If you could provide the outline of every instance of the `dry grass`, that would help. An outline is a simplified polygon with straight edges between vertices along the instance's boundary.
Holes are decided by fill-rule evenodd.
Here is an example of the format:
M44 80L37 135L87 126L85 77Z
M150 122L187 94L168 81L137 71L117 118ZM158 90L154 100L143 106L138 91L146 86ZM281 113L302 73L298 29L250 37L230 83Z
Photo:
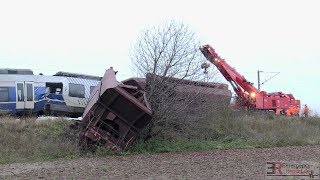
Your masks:
M216 139L233 141L231 140L244 140L256 144L256 147L269 147L299 145L320 144L320 118L315 117L309 118L290 117L282 116L278 116L263 114L256 114L244 115L240 116L236 113L232 112L225 112L225 116L217 119L213 121L212 127L214 132L216 132Z
M69 129L70 121L63 120L45 121L37 121L31 118L26 118L18 120L12 117L0 117L0 142L1 146L0 151L0 164L9 163L19 162L36 161L41 161L54 159L61 158L72 158L78 156L79 152L76 143L76 133Z
M214 149L252 148L303 145L311 145L320 144L320 118L278 117L272 115L250 114L245 114L226 110L219 113L210 114L205 118L200 118L185 124L181 127L175 127L151 139L146 143L141 141L137 141L134 146L130 148L128 153L180 152L183 151L194 151ZM83 156L79 151L77 137L78 132L69 128L71 121L60 119L52 121L37 121L31 118L27 118L19 120L11 117L0 117L0 164L5 164L19 162L29 162L53 160L61 158L70 159ZM99 148L95 156L103 156L113 154L103 148ZM86 154L85 156L94 156L91 154Z
M146 143L140 142L137 143L129 150L133 152L161 152L184 151L192 151L205 150L217 148L219 149L242 148L257 148L306 145L313 145L320 144L320 118L316 117L306 118L293 117L277 116L269 114L259 113L252 114L248 113L234 112L230 110L224 110L224 111L207 116L207 118L200 121L195 121L186 128L179 132L174 128L168 130Z

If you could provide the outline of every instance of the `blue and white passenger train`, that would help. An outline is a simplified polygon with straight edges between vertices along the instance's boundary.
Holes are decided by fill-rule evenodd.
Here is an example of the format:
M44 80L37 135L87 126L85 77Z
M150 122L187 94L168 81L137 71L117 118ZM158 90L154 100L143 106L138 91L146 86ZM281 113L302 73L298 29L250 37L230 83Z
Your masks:
M60 72L52 76L34 75L31 70L12 69L0 69L0 112L14 114L31 114L62 114L72 116L74 117L81 116L88 101L91 92L100 81L100 77Z

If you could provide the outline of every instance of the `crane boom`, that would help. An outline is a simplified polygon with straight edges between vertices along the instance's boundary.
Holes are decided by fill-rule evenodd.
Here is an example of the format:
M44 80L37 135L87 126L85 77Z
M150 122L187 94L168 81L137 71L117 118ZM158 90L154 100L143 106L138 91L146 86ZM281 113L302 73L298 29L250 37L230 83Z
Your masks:
M252 94L258 94L260 91L254 87L252 83L246 80L244 76L240 75L237 71L228 64L227 64L225 60L221 58L220 57L210 45L205 45L200 48L201 51L208 60L215 65L222 74L226 79L226 80L230 82L235 92L238 96L243 97L245 93Z
M300 109L300 101L295 99L292 94L285 94L281 92L271 93L267 94L265 91L261 91L254 87L252 83L230 66L225 60L220 57L210 45L205 45L200 47L200 50L206 58L209 61L217 67L217 68L225 78L228 82L229 81L234 90L237 95L239 101L238 105L249 108L253 108L263 110L272 110L278 114L282 113L288 115L299 115Z

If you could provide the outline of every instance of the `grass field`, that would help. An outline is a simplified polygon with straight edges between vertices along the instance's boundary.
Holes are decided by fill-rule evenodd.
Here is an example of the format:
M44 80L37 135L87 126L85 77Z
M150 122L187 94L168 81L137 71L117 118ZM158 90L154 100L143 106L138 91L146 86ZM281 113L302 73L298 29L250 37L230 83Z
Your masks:
M0 121L0 142L1 146L0 151L0 164L9 163L19 162L38 161L43 161L55 159L60 158L73 158L79 155L77 146L76 137L76 133L70 130L69 127L70 121L63 120L45 121L37 121L34 119L26 119L16 120L15 118L7 117L2 117Z
M309 145L320 144L320 118L314 117L309 118L289 117L278 117L271 115L246 115L240 116L234 113L228 111L218 118L212 118L205 133L202 128L200 133L210 134L210 137L192 138L190 139L177 136L173 138L155 137L146 143L138 140L127 152L116 154L121 155L141 153L175 152L192 151L198 151L214 149L254 148L302 145ZM83 156L88 157L114 154L102 148L98 148L96 154L84 154L79 151L77 139L78 132L68 127L74 122L61 119L44 121L37 121L31 118L27 118L18 120L12 117L0 117L0 164L5 164L19 162L29 162L53 160L61 158L68 159L78 158Z

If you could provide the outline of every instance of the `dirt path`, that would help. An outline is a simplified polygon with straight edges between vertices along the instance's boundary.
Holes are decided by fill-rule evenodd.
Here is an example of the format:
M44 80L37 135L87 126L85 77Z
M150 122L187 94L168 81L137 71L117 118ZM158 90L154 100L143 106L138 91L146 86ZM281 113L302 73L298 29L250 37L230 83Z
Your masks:
M263 179L265 173L266 161L276 160L289 161L307 161L320 162L320 146L305 146L303 147L293 147L260 149L238 150L214 150L205 152L183 153L171 153L148 155L139 155L115 157L93 158L85 158L74 160L61 160L52 162L48 162L27 164L18 164L4 165L0 166L0 178L7 179L72 179Z

